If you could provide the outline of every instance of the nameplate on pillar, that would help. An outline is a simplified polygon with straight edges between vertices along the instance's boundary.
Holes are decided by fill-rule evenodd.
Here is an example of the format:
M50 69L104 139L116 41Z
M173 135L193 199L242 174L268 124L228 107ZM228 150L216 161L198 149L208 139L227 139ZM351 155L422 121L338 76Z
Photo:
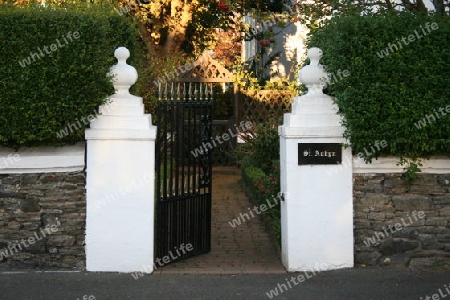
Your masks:
M298 143L298 165L317 165L338 164L342 164L342 145L338 143Z

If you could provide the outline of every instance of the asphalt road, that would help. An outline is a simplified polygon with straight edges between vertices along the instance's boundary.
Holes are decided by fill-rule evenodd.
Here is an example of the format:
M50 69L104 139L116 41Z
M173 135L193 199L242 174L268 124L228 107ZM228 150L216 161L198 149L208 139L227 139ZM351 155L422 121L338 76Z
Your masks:
M272 289L272 299L318 299L322 300L345 299L412 299L439 300L450 296L450 270L375 268L357 268L323 272L317 274L305 273L266 275L230 275L226 276L212 275L146 275L136 280L130 274L75 272L30 272L20 273L8 272L0 273L0 299L74 299L98 300L103 299L155 299L159 300L174 299L271 299L268 295ZM276 288L278 296L273 293Z

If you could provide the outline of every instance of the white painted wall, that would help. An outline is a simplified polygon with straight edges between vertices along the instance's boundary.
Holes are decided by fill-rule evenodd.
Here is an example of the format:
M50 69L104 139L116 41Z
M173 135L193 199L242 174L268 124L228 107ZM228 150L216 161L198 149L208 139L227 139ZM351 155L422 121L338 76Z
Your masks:
M71 172L82 171L85 166L85 143L83 142L77 144L63 147L23 147L16 151L14 149L5 147L0 147L0 174L40 173L61 172Z
M256 55L256 40L252 40L250 41L243 41L241 45L241 58L242 62L246 62L252 58ZM253 28L256 28L257 26L254 18L251 17L251 15L247 15L243 16L243 23L247 24Z
M398 161L399 163L399 158L390 156L388 157L380 157L377 159L373 159L371 164L367 164L362 160L357 157L353 157L353 173L359 174L362 173L403 173L404 171L403 166L397 166ZM450 157L432 157L429 159L422 159L421 173L434 174L450 174Z
M101 107L102 115L91 122L91 128L86 130L87 148L87 183L86 187L87 199L86 230L86 270L91 271L132 272L143 269L149 273L153 272L154 212L154 167L156 127L151 125L151 115L145 115L141 98L129 94L128 89L137 79L136 70L124 62L129 55L128 50L121 47L116 50L115 55L119 62L111 71L116 75L114 83L117 93L111 98L112 102Z
M274 61L271 65L271 80L287 78L291 81L295 79L291 69L300 63L304 50L304 41L306 37L306 33L299 24L291 24L285 28L275 28L274 33L275 33L276 45L271 53L281 52L279 58Z

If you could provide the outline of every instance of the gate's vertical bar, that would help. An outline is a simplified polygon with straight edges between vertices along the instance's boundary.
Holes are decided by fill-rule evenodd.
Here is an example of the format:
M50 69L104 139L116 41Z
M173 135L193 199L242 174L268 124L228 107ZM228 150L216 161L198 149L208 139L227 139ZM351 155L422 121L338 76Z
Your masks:
M194 98L193 101L191 97L191 99L193 102L194 118L193 122L194 124L195 132L197 132L197 122L199 122L200 120L197 121L197 117L198 113L196 104L195 99L195 92L191 90L192 86L192 83L190 83L190 96ZM196 159L194 160L193 169L193 185L195 193L197 193L197 171L198 159ZM195 83L194 85L194 90L195 88Z
M195 141L196 137L195 132L196 128L195 127L195 112L191 96L192 94L192 83L189 83L187 93L186 92L187 98L187 102L189 106L189 117L188 115L189 123L189 139L194 146L193 148L197 147L197 142ZM196 157L192 155L189 155L188 170L189 199L192 199L194 192L193 186L194 184L193 177L195 173L195 163ZM194 208L192 204L192 200L190 200L187 206L189 218L186 221L186 227L191 229L191 220L194 210ZM190 243L191 242L192 244L192 240L190 236L190 231L188 234Z
M180 160L181 170L180 184L181 186L180 194L183 195L185 194L185 187L184 183L185 173L185 158L186 150L189 150L189 145L186 145L186 138L185 134L186 126L186 115L185 115L187 110L186 108L186 104L183 97L181 97L180 83L178 83L177 92L178 97L178 101L182 103L182 122L180 130L181 134L181 142L183 149L181 153L182 153Z
M187 90L186 94L186 98L189 105L189 113L188 118L189 134L189 140L195 140L195 127L193 131L192 128L192 110L193 106L192 104L190 95L191 91L191 84L189 84L189 90ZM192 176L191 172L192 162L196 159L190 155L189 154L188 167L188 178L189 194L193 193L191 177ZM197 153L199 152L195 152L193 153Z

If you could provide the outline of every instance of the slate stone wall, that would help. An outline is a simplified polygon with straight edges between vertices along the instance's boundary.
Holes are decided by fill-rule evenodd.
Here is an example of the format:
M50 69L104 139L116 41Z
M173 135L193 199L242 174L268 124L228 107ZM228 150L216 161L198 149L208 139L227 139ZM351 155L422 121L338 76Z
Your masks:
M377 265L424 266L450 266L450 174L419 174L419 179L408 186L399 174L354 174L354 205L355 263ZM85 255L84 248L86 207L85 184L85 171L64 173L15 174L0 175L0 271L24 269L54 269L81 270L85 269Z
M374 265L431 266L450 266L450 174L419 174L419 178L408 186L402 178L402 174L353 174L354 188L355 263Z
M0 174L0 271L23 269L85 269L85 255L84 248L86 205L85 184L86 180L84 171L78 172L58 173L20 174Z

